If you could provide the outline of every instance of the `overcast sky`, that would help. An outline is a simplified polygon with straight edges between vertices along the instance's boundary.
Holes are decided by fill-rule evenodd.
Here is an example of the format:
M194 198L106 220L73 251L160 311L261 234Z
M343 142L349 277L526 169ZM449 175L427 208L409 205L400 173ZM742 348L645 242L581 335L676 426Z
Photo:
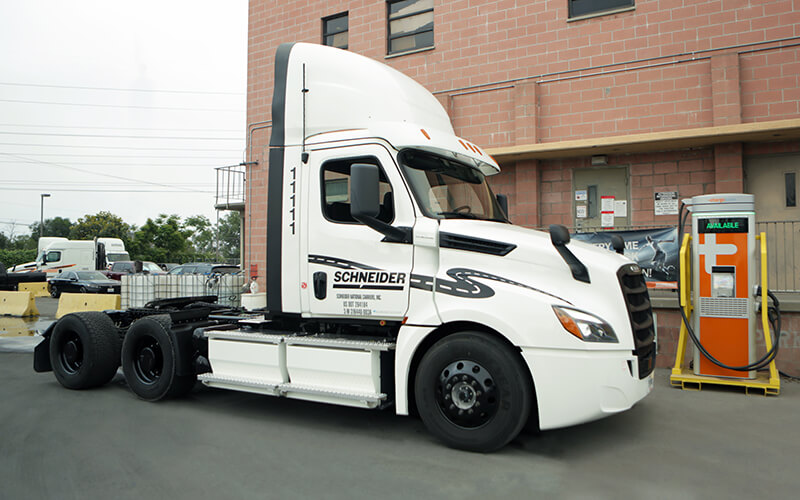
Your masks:
M60 216L75 221L82 216L106 210L122 217L126 222L139 225L161 213L187 215L204 214L214 221L215 167L243 162L246 123L247 0L170 0L166 1L0 0L0 231L18 234L29 231L26 225L40 220L40 193L50 193L44 204L44 219Z

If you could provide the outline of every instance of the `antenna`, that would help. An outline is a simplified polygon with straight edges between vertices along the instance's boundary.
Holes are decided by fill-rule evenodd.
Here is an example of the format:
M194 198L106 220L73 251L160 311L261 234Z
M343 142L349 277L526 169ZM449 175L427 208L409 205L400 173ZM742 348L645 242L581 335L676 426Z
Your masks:
M303 82L302 95L303 112L302 123L303 121L302 130L302 150L301 159L304 164L306 164L308 160L308 154L305 149L306 129L306 95L309 91L306 85L306 65L302 64L303 72L302 78Z

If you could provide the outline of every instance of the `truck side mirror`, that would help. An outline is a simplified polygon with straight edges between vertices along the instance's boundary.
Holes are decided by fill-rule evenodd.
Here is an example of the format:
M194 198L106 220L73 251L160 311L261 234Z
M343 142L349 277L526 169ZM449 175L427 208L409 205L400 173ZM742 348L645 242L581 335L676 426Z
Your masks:
M360 221L363 217L375 218L379 212L379 170L376 165L364 164L353 164L351 167L351 214L353 218Z
M509 220L508 198L506 195L500 194L496 194L496 200L502 211L505 218Z
M378 166L369 164L353 164L351 168L350 191L351 202L350 207L351 216L357 221L385 235L385 241L411 243L411 229L395 227L382 221L377 218L380 208L379 198L380 184L380 172Z

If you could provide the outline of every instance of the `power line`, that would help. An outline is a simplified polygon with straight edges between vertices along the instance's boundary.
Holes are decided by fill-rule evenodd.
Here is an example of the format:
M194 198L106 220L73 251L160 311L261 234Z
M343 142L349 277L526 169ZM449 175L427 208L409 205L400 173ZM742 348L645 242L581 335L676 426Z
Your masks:
M179 156L163 156L155 155L131 156L109 155L81 154L40 153L31 153L21 152L20 154L24 154L30 156L46 156L69 157L95 157L99 158L104 157L108 158L155 159L210 159L212 158L226 160L230 160L231 156L187 156L183 155ZM38 160L30 159L31 162L38 162ZM197 151L195 148L188 151ZM0 153L1 154L8 154L6 153Z
M66 169L99 176L134 182L162 187L170 188L175 187L168 184L164 184L155 182L138 179L134 179L116 175L97 172L89 170L69 166L56 163L37 160L33 160L39 163L45 165L53 166ZM0 155L4 155L24 159L32 160L32 159L4 152L0 152ZM187 190L188 191L194 191L192 190Z
M161 193L202 194L214 194L214 191L207 191L193 190L189 191L185 190L130 190L108 189L84 189L62 188L47 188L48 191L59 192L79 192L102 193ZM10 188L0 187L0 191L41 191L42 187L26 188L16 187Z
M245 94L241 92L209 91L171 90L153 89L118 88L112 87L98 87L78 86L43 84L18 83L10 82L0 82L0 85L26 87L49 88L61 88L68 89L91 90L113 91L134 92L159 93L188 94L211 95L235 95L240 96Z
M201 165L197 164L178 164L174 163L164 164L153 164L131 163L105 162L100 163L74 162L70 161L70 165L95 166L125 166L148 167L169 167L192 168L214 168L219 166L219 163ZM36 163L35 161L9 160L0 160L0 163Z
M142 127L111 127L71 125L55 125L33 124L20 124L0 123L0 126L7 127L26 127L30 128L35 127L46 128L69 129L89 129L112 130L141 130L164 131L199 132L232 132L241 133L242 129L209 129L164 128Z
M91 145L87 146L81 145L55 144L43 144L21 143L0 143L0 145L11 146L53 147L68 148L95 149L133 150L177 151L195 151L218 152L241 152L241 150L229 149L221 149L191 148L187 147L181 148L165 148L137 147L115 146L103 146Z
M71 103L48 101L24 100L4 99L0 99L0 102L31 104L60 105L63 106L77 106L90 107L113 108L142 109L165 110L192 111L227 112L243 113L245 110L233 109L196 108L169 107L153 106L129 105L99 104L85 103Z
M7 135L42 136L71 137L109 138L140 139L176 140L202 140L225 141L244 141L244 137L234 138L204 137L169 136L160 137L158 136L120 135L104 134L73 134L51 133L17 132L0 131L0 134Z

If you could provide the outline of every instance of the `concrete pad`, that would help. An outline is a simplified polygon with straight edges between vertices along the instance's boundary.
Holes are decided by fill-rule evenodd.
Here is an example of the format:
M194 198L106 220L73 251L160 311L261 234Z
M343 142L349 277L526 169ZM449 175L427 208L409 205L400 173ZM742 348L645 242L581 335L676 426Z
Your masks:
M39 283L20 283L18 286L18 291L27 291L32 293L34 298L49 296L46 282L41 282Z
M39 313L37 309L34 296L31 292L15 291L0 291L0 315L6 315L23 317L26 316L38 316Z
M59 319L65 315L76 312L89 311L101 311L111 309L120 309L121 299L121 295L117 294L91 294L69 293L63 293L60 298L57 312L55 318Z

